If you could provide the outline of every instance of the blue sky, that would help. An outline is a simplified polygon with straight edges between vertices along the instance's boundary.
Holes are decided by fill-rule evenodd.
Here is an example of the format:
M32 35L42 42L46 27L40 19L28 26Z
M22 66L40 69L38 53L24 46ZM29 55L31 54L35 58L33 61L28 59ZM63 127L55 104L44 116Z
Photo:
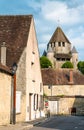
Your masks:
M68 38L71 43L72 43L72 47L75 46L79 54L79 60L84 60L84 0L0 0L0 15L6 15L25 14L32 14L34 17L35 25L37 36L39 47L40 54L42 54L44 49L46 49L48 43L51 37L58 25L60 26ZM60 22L57 21L59 20Z

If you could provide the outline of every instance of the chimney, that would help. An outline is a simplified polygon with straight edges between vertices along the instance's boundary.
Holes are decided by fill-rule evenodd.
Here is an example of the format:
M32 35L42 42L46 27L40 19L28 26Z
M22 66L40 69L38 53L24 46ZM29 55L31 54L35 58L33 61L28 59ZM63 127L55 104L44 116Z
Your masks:
M6 65L6 43L4 41L1 46L1 64Z
M71 68L69 72L70 73L69 84L73 84L73 70Z

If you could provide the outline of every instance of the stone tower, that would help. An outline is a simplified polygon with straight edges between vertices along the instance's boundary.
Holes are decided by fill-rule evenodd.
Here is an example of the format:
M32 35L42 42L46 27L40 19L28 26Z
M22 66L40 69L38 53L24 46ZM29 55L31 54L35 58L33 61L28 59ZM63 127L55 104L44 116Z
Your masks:
M74 50L72 49L71 51L71 44L70 42L60 27L57 27L57 28L51 38L48 44L47 45L47 50L46 54L47 53L46 55L50 60L52 63L54 68L61 68L62 64L66 62L67 61L71 61L73 64L75 69L78 61L78 54L75 48Z
M53 68L54 66L54 53L50 44L47 51L47 58L52 62Z
M72 52L72 56L71 61L72 62L75 69L77 68L78 58L78 53L75 47L76 46L74 46L71 52Z

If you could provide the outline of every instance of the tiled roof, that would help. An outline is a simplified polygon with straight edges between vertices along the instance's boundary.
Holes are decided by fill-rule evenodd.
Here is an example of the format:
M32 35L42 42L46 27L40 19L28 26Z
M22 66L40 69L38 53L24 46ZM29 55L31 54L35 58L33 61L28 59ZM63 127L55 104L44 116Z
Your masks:
M71 54L64 54L60 53L62 54L58 53L60 54L55 54L54 57L57 58L69 58L70 59L71 58Z
M70 72L69 71L71 70L67 69L57 69L48 68L40 70L42 71L42 76L43 84L46 85L50 85L48 84L52 85L50 84L55 85L68 85L70 82ZM73 84L76 85L84 85L84 75L80 72L77 70L73 70Z
M0 71L6 72L7 73L12 74L10 69L8 67L1 64L0 65Z
M2 43L5 42L7 47L7 64L5 65L9 66L13 66L12 65L15 61L16 63L18 62L21 55L21 54L26 46L27 45L27 41L30 27L32 16L33 15L18 15L14 16L0 16L0 47Z
M51 38L49 42L49 43L60 42L66 42L72 44L70 42L60 27L57 27L57 28Z

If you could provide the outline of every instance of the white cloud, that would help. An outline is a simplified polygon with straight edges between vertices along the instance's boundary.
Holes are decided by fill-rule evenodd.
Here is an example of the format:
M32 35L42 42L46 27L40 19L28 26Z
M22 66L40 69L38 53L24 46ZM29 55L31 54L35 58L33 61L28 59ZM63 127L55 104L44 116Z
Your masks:
M56 28L58 25L58 19L60 20L60 24L64 32L72 44L72 46L75 45L75 46L79 52L80 54L80 59L84 59L84 56L81 56L83 54L81 51L82 48L84 48L83 41L84 43L84 32L83 34L84 28L84 14L83 16L84 8L84 1L82 4L82 0L80 4L77 3L79 2L74 1L74 6L72 6L68 4L67 3L67 2L60 1L54 0L50 1L50 0L43 1L45 0L43 0L41 4L40 6L39 4L40 10L40 11L36 21L36 25L38 38L39 43L42 43L39 46L41 53L47 46L47 44L49 41ZM38 23L37 21L38 19ZM43 46L42 44L43 42Z
M41 12L45 19L56 23L59 18L62 25L63 24L68 24L68 25L72 24L76 24L82 22L81 19L82 18L84 22L84 15L82 15L84 11L84 4L82 5L76 6L78 7L69 8L67 4L68 3L63 2L53 1L46 0L48 1L45 1L44 5L42 5L41 9L42 7L42 12Z

